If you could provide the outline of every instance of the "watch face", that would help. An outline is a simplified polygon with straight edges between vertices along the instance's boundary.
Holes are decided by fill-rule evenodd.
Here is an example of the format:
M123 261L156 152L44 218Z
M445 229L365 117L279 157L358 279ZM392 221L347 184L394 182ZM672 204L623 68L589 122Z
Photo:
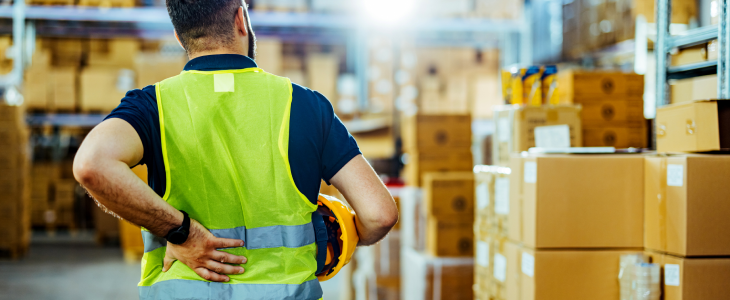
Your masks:
M174 244L181 244L185 242L188 236L187 232L180 230L179 230L172 232L169 236L168 241Z

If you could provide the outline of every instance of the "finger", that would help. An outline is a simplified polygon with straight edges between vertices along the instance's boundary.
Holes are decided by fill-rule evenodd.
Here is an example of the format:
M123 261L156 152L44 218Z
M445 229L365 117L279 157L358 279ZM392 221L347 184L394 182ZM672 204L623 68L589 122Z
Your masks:
M244 272L244 268L237 266L230 265L222 263L212 260L208 260L206 263L205 267L209 270L219 274L241 274Z
M163 260L163 272L167 272L171 267L173 263L176 259L169 254L167 251Z
M217 249L224 248L229 248L242 247L244 244L243 240L237 239L215 238L210 240L209 241L209 246L211 246Z
M204 279L209 281L220 282L227 282L230 280L228 276L223 275L212 272L212 271L202 267L198 267L200 268L195 268L194 270L198 275Z
M228 253L220 251L214 251L213 255L211 257L213 260L218 261L222 263L239 264L243 264L247 262L247 258L243 256L238 256Z

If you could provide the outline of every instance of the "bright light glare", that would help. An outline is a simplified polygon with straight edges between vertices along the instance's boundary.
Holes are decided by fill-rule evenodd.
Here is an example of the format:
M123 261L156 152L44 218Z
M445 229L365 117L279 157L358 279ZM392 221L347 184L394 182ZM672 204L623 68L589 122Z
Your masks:
M360 2L366 17L381 24L388 24L390 25L402 22L410 16L415 7L415 0L362 0Z

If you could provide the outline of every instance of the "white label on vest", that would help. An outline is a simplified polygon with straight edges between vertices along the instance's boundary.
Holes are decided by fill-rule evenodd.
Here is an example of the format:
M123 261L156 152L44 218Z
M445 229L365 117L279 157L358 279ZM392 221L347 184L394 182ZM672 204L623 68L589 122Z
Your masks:
M505 215L509 214L509 202L510 194L509 196L510 185L509 178L497 178L495 181L495 213Z
M498 119L498 131L497 131L499 139L499 142L506 142L510 141L511 137L510 119L505 117Z
M531 255L525 252L522 253L521 268L522 272L530 277L534 277L534 256Z
M679 286L680 284L680 269L679 265L675 264L667 264L664 266L665 272L665 285L668 286Z
M484 183L479 184L479 185L476 190L477 204L477 209L482 209L486 208L489 204L489 193L487 183L482 182Z
M487 242L481 241L477 241L476 250L477 251L476 256L476 261L478 265L485 267L487 267L489 264L488 260L489 256L489 245Z
M495 252L494 259L494 269L493 274L495 278L501 282L505 282L506 278L506 259L502 254L496 253Z
M537 166L536 162L533 162L529 161L524 163L524 169L523 171L524 175L523 175L525 184L526 183L536 183L537 177Z
M684 174L683 169L683 165L673 164L668 164L667 167L667 185L670 186L675 186L679 187L683 186L683 176Z
M214 92L234 92L234 74L230 73L222 73L220 74L214 74Z

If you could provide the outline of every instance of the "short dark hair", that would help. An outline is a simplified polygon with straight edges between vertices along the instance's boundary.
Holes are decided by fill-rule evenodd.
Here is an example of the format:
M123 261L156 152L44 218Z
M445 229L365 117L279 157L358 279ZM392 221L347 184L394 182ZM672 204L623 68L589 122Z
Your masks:
M245 5L242 0L166 0L166 6L175 30L184 48L189 52L201 51L214 49L232 44L235 37L234 26L236 13L241 6Z

